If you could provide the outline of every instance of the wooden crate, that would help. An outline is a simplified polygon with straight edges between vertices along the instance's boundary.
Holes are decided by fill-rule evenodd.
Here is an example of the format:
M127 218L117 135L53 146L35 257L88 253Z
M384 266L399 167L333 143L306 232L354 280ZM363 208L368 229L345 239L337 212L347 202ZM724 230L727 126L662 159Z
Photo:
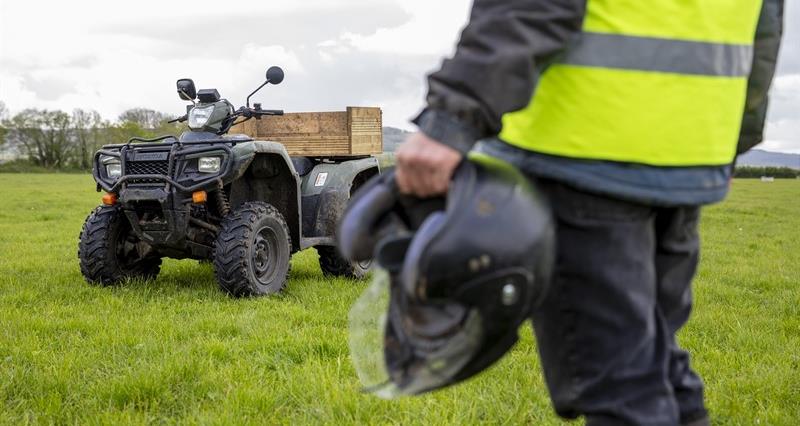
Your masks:
M288 113L282 116L265 116L260 120L252 119L231 129L230 134L240 133L245 134L257 140L275 141L283 144L290 155L303 156L361 156L379 154L383 152L382 127L382 112L380 108L364 107L348 107L346 111L328 112Z

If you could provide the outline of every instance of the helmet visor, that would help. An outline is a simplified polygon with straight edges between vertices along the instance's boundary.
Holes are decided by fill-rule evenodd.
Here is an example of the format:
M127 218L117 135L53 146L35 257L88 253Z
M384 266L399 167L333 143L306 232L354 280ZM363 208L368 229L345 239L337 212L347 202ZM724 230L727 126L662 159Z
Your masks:
M422 305L410 303L388 271L377 266L374 272L373 282L351 308L349 320L349 341L352 360L364 390L384 399L393 399L401 396L418 394L440 388L456 382L456 376L479 350L483 336L482 321L478 311L453 303L430 303Z

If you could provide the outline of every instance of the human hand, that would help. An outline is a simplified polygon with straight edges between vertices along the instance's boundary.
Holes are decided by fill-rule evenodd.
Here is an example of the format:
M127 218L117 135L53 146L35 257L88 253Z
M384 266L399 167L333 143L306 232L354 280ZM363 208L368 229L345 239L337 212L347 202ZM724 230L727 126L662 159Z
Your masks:
M463 156L460 152L429 137L423 133L417 132L409 136L404 143L400 145L396 153L397 165L395 175L401 193L424 198L434 197L446 193L452 176Z

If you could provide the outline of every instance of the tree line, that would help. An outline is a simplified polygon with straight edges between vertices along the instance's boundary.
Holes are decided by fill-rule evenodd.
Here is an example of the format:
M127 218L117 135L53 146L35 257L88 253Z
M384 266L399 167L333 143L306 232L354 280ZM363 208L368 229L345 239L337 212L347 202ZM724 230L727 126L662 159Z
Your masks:
M793 179L800 178L800 170L798 170L786 167L765 167L743 166L739 166L735 168L734 177L737 178L754 178L769 177L783 179Z
M97 111L77 109L69 113L63 111L29 108L12 115L7 110L4 104L0 101L0 151L19 153L22 160L33 166L49 169L70 169L91 170L94 154L101 146L112 143L123 143L134 137L152 138L158 136L178 133L184 129L182 125L166 123L174 117L167 114L144 108L136 108L125 111L114 121L103 118Z

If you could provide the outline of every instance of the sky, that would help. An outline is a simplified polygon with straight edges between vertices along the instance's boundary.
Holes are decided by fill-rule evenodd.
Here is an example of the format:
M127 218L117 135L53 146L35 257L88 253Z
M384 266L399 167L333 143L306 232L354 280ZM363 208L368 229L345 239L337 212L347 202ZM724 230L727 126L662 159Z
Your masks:
M283 109L288 112L342 110L347 106L382 106L385 125L413 130L408 121L422 108L426 89L425 75L438 68L443 57L451 55L461 29L467 22L471 0L311 0L236 3L202 0L183 2L144 0L129 2L87 0L72 2L52 0L0 0L0 99L12 113L31 107L70 111L76 108L93 109L111 120L128 108L142 107L179 115L185 112L185 103L177 98L174 82L180 78L193 78L199 89L215 88L235 105L243 105L247 95L263 82L265 70L272 65L280 65L287 74L282 85L266 87L252 99L268 109ZM778 73L774 84L764 150L800 153L800 0L787 0L786 29Z

